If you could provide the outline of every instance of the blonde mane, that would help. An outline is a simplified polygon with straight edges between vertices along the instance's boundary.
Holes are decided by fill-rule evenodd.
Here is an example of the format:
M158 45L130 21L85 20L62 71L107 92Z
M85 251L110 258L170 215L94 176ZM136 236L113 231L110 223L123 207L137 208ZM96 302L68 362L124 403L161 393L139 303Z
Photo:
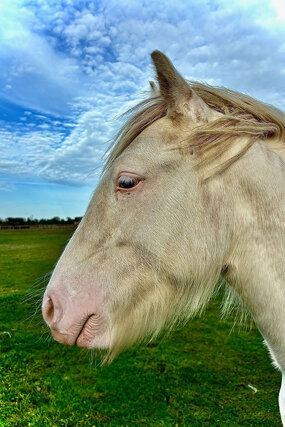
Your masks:
M186 151L196 150L199 166L207 165L223 156L231 147L237 137L247 137L247 144L224 162L220 162L218 168L214 170L214 174L222 172L242 156L257 139L263 139L277 149L285 148L285 113L270 105L266 104L251 97L225 88L215 87L195 82L189 82L190 87L200 96L209 107L223 114L221 118L211 122L205 123L194 129L185 142L178 147ZM156 94L144 100L126 112L123 116L128 117L127 121L120 130L109 148L109 152L105 166L104 171L108 169L118 157L146 127L167 114L167 103L161 96Z

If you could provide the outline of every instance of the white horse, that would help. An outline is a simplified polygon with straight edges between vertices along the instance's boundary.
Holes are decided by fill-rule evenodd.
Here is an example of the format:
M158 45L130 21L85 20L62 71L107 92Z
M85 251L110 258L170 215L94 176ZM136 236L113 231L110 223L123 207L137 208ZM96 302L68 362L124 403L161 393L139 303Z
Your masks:
M244 95L228 90L195 83L189 84L179 74L165 55L155 50L152 55L157 74L159 89L152 83L153 93L151 97L137 106L115 140L100 183L81 223L66 248L56 267L45 293L43 303L43 315L55 339L65 344L107 349L106 361L111 361L122 349L143 338L151 339L165 327L171 328L178 321L185 321L205 307L211 296L218 278L221 273L233 291L243 300L265 340L275 364L282 372L282 384L279 396L279 403L282 420L285 425L285 213L285 115L280 111Z

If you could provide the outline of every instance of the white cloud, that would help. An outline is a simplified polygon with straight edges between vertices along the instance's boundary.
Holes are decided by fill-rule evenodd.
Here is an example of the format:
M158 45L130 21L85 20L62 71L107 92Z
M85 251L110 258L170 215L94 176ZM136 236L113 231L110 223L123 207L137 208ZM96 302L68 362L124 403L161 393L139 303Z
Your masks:
M0 183L0 192L11 192L15 190L15 187L13 183L1 182Z
M57 115L66 115L71 112L68 109L68 103L76 96L89 93L86 88L87 81L85 76L80 71L77 62L63 53L54 49L48 38L36 31L38 24L36 18L28 7L21 7L19 2L12 1L8 3L4 0L1 4L0 15L0 53L1 57L0 72L0 80L5 88L1 91L1 95L4 99L18 104L26 108L30 108L40 111ZM81 85L78 84L80 78Z
M102 159L107 147L106 143L110 140L115 131L116 125L113 121L107 121L102 112L93 110L82 114L68 136L54 130L50 130L50 125L46 123L37 125L35 130L28 130L25 132L17 132L7 130L0 132L0 150L1 154L0 167L0 173L5 174L27 175L32 176L36 175L51 182L64 183L75 185L87 185L97 183L98 175L102 166Z
M276 19L284 22L285 20L285 4L283 0L271 0L271 3L273 7L276 11Z

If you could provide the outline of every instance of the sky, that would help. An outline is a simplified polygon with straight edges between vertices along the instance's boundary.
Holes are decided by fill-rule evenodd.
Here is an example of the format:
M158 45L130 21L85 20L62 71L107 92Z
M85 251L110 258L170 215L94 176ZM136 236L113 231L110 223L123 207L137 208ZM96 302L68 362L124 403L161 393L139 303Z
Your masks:
M97 184L108 145L122 124L118 116L137 100L141 99L155 75L149 54L157 48L169 56L184 77L226 87L246 93L285 111L285 0L162 0L158 1L136 0L0 0L0 218L15 216L41 218L82 216Z

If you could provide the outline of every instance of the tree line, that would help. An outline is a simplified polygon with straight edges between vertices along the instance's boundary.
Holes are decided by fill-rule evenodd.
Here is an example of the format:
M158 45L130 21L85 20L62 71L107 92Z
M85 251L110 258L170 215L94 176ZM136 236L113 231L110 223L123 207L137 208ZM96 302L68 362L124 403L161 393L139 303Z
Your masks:
M3 219L0 218L0 225L14 226L35 225L70 225L74 224L75 225L79 223L82 217L73 217L75 218L68 217L65 219L55 216L57 217L49 218L50 219L44 218L40 219L36 219L32 217L27 218L19 217L10 217Z

